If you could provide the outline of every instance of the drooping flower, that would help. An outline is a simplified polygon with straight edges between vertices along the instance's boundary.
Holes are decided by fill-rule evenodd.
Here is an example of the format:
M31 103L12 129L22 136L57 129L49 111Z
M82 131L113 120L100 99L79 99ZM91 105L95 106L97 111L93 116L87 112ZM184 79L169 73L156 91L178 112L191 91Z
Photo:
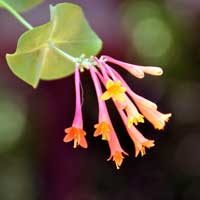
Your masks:
M138 123L144 123L144 116L139 113L136 107L130 99L126 96L126 101L125 99L126 105L124 109L126 112L128 119L128 123L127 125L129 129L132 125L133 124L138 125Z
M120 144L116 134L114 130L111 133L111 137L109 141L108 141L110 149L110 157L107 159L108 161L112 159L115 163L117 169L120 169L121 166L124 158L123 154L128 156L128 155L122 148Z
M122 67L123 68L133 75L138 78L142 78L144 77L144 73L156 76L159 76L163 74L163 70L159 67L145 66L145 67L143 66L135 65L124 62L121 61L113 58L109 56L102 56L102 60L103 59L108 62L115 64Z
M171 113L164 114L155 109L147 109L147 108L143 106L138 102L138 106L141 111L143 114L148 120L148 121L152 123L155 129L161 130L165 128L166 123L167 121L168 123L169 119L172 115Z
M122 163L124 158L123 154L128 155L122 148L120 144L116 134L114 130L113 126L108 113L105 102L101 100L102 95L102 91L101 86L94 69L92 68L94 67L90 67L90 72L95 88L95 89L97 95L99 111L99 117L98 121L100 122L94 126L96 129L94 134L95 138L97 136L102 135L102 140L107 140L108 143L110 148L110 156L108 160L112 159L115 163L118 170L119 169Z
M124 112L117 107L119 106L116 106L120 115L125 126L129 135L131 138L135 146L135 157L137 157L141 152L141 156L144 156L146 153L145 148L150 148L154 146L155 146L154 141L155 140L150 140L144 137L138 129L133 125L130 126L132 127L128 127L126 124L127 118Z
M75 82L76 100L76 104L74 120L73 119L72 127L67 128L65 129L65 133L67 134L63 139L66 143L71 141L74 140L74 146L72 147L76 148L79 145L84 148L86 148L88 147L86 139L85 140L86 133L83 129L83 123L81 105L80 88L80 78L79 67L80 66L76 65L75 76Z
M104 140L108 143L110 150L110 156L107 160L113 160L118 170L119 169L124 159L124 155L128 155L122 148L115 131L108 112L105 101L111 99L112 99L126 128L128 134L134 143L135 151L135 158L139 155L144 156L146 153L146 148L152 148L155 144L154 140L145 138L141 132L134 126L144 122L144 118L151 122L155 128L160 130L163 129L171 116L172 113L164 114L158 111L157 105L153 102L135 93L117 71L111 67L108 63L114 64L126 70L130 73L138 78L143 78L145 74L148 74L156 76L160 76L163 72L160 67L144 66L134 65L117 60L108 56L103 56L99 59L96 57L92 57L84 61L83 57L79 59L79 63L76 67L75 77L76 93L76 108L75 115L72 127L65 129L66 135L63 141L68 142L74 140L74 147L81 146L87 149L87 143L85 138L86 134L83 130L83 124L81 107L80 88L80 77L79 70L89 69L96 93L98 102L99 115L98 119L98 123L94 125L95 130L94 133L94 137L102 136L102 140ZM106 90L103 93L101 86L101 82L104 86Z
M101 100L102 92L101 86L96 74L95 75L95 71L92 66L91 68L90 66L90 72L95 88L95 89L97 96L99 111L98 124L94 124L96 125L94 126L96 129L94 135L96 137L100 135L102 135L102 139L105 140L110 140L110 134L112 130L111 120L110 119L106 106L105 102Z

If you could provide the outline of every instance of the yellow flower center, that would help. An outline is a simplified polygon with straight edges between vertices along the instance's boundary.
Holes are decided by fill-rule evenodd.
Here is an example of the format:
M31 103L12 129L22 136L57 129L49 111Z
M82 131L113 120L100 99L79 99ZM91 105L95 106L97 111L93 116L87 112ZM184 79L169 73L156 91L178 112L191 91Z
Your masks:
M107 81L106 86L107 91L103 93L103 96L102 94L101 99L105 101L106 100L111 99L109 98L113 98L113 100L124 101L124 94L126 90L126 88L122 86L121 87L121 82L119 81L113 82L112 80L108 80L110 81Z
M144 123L144 116L138 113L138 116L132 116L128 117L128 128L130 128L134 122L135 125L138 125L138 123Z

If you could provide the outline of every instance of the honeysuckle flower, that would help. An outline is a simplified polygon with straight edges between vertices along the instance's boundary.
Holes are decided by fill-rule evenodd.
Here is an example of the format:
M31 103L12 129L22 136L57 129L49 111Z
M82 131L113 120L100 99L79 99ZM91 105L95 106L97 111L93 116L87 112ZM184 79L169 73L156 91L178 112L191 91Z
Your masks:
M76 104L74 120L73 119L72 127L67 128L65 129L65 133L67 134L63 139L66 143L71 141L74 140L74 146L72 147L76 148L79 145L84 148L86 148L88 147L86 139L85 140L86 133L83 129L83 123L81 105L80 88L80 78L79 67L80 66L76 65L75 76L75 82L76 100Z
M154 146L155 146L154 141L155 140L150 140L144 137L138 129L133 125L130 126L132 127L128 127L126 124L127 118L124 112L116 106L119 113L126 128L128 133L132 140L135 146L135 157L137 157L141 152L141 156L144 156L146 154L145 149L146 148L150 148Z
M131 127L133 123L136 125L138 125L138 123L144 123L144 116L139 113L138 110L131 100L126 96L125 105L124 109L128 117L128 123L127 125L129 129Z
M76 67L75 77L76 93L76 108L75 115L72 127L65 129L66 135L63 141L68 142L74 140L74 147L81 146L85 148L88 146L85 138L86 134L83 130L83 125L80 95L80 78L79 69L81 72L85 69L89 70L96 92L98 103L99 114L98 119L98 123L94 125L95 130L94 133L94 137L100 136L108 143L110 151L110 155L108 159L114 161L117 169L121 167L124 159L124 155L128 155L124 149L122 148L115 131L108 112L105 101L109 99L112 99L126 128L127 132L134 144L135 150L135 158L139 155L144 156L146 153L146 148L152 148L155 144L154 140L147 139L143 135L135 126L139 123L144 123L144 118L151 122L156 129L162 130L171 116L171 113L165 114L159 112L155 103L135 93L117 71L110 66L110 63L123 68L138 78L143 78L145 74L148 74L158 76L163 73L162 69L158 67L134 65L117 60L108 56L103 56L99 59L96 57L92 57L85 60L83 55ZM101 87L101 83L105 86L105 91L103 92Z
M90 66L90 72L95 88L95 89L97 96L99 111L98 124L94 124L96 125L94 126L96 129L94 135L96 137L100 135L102 135L102 139L105 140L109 140L110 138L110 134L112 130L111 120L110 119L106 106L105 102L101 100L102 92L101 86L96 74L95 75L95 71L92 66L91 68Z
M124 62L121 61L113 58L109 56L102 56L102 59L106 61L117 65L120 66L136 77L138 78L142 78L144 77L144 73L156 76L159 76L163 74L163 70L159 67L145 66L143 66L135 65Z
M164 114L160 112L155 109L148 109L138 103L138 106L140 110L143 114L148 120L150 122L153 124L154 128L160 130L164 129L164 128L166 124L169 120L169 118L173 115L170 113Z
M110 149L110 157L107 159L108 161L112 159L115 163L117 169L120 169L121 166L124 158L123 154L128 156L128 155L122 148L120 144L116 134L114 130L111 133L111 137L109 141L108 141Z
M123 154L128 155L122 148L120 144L116 134L114 130L113 126L108 113L105 102L101 99L102 95L102 91L100 83L93 67L90 67L90 72L95 88L95 90L97 95L99 111L99 115L98 119L99 123L94 126L96 129L94 135L95 136L103 135L102 136L102 140L107 140L110 150L110 157L106 160L111 160L111 159L115 162L117 169L119 169L122 163L124 158ZM105 80L104 83L106 82Z

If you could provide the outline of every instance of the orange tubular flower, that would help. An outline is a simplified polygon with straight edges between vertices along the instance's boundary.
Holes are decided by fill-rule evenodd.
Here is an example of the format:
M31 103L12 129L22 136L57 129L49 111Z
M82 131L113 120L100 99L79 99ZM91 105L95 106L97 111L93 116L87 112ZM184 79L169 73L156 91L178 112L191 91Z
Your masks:
M130 99L126 96L126 101L125 99L126 104L125 108L124 108L128 117L128 123L127 125L129 129L131 127L133 123L136 125L138 125L138 123L144 123L144 119L143 115L140 114L135 106Z
M105 102L101 100L102 92L101 86L96 74L95 73L94 69L91 66L90 71L90 73L94 84L96 93L97 95L99 110L99 123L94 126L96 130L95 131L94 136L96 137L100 135L102 135L102 140L110 140L110 134L112 130L111 122L106 106Z
M86 134L84 130L83 131L83 126L82 113L81 106L80 89L80 81L79 66L76 66L75 77L75 81L76 99L76 103L75 116L73 122L72 127L67 128L65 129L65 133L68 134L64 137L63 141L67 143L73 140L74 140L74 143L73 147L75 148L79 145L84 148L86 148L88 147L87 142L85 138Z
M106 160L108 161L112 159L115 163L117 169L120 169L121 166L124 158L123 154L127 155L128 157L128 155L122 148L120 144L116 134L114 130L111 133L111 139L108 141L110 149L110 157Z
M169 120L169 119L172 115L171 113L165 114L164 114L160 112L155 109L147 109L147 108L143 106L138 103L138 106L140 110L143 114L148 120L148 121L152 123L155 129L162 130L163 130L166 124Z
M109 145L111 154L108 160L110 160L112 159L115 163L118 170L122 164L124 158L123 154L128 155L122 148L120 144L116 134L114 130L108 113L105 102L101 100L102 92L101 88L100 83L95 72L93 68L90 68L90 71L91 75L95 88L98 99L99 111L99 123L95 125L96 131L95 130L94 136L102 135L102 139L107 141Z
M146 153L145 148L150 148L154 146L155 146L154 141L155 140L149 140L142 135L138 130L138 129L134 128L136 127L132 125L129 129L126 125L127 118L123 111L121 110L117 107L119 113L125 126L126 126L127 131L133 142L135 146L135 157L137 157L141 152L141 156L144 156Z
M146 138L133 126L132 125L131 129L127 129L127 130L129 134L129 135L134 143L135 147L135 157L137 157L141 152L141 156L143 156L147 153L146 152L145 148L150 148L155 146L155 142L154 140L150 140Z

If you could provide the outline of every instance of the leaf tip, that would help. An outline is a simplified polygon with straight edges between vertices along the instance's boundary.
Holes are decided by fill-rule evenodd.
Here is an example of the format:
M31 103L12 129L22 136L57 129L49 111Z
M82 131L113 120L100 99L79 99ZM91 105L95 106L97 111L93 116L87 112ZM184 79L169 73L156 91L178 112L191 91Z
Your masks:
M30 86L34 87L33 88L33 89L37 89L38 85L38 83Z

